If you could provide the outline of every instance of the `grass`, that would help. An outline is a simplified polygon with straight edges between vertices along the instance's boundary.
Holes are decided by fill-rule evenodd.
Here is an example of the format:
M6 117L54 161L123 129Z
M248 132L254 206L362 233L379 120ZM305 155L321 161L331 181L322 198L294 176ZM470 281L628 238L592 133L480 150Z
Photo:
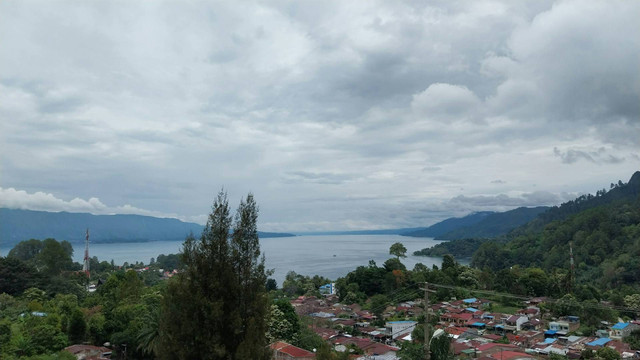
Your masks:
M494 302L492 307L492 312L510 314L514 314L522 307L519 307L504 305L497 303Z

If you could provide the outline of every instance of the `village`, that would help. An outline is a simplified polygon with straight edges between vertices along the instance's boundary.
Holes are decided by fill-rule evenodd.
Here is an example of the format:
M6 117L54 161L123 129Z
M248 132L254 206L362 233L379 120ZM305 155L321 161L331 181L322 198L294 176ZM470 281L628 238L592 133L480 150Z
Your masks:
M606 348L616 352L623 359L640 359L640 352L621 340L640 328L640 321L621 322L613 324L603 322L596 336L578 336L573 334L580 326L580 318L576 316L554 318L540 306L548 299L540 297L522 301L522 306L514 313L493 312L490 299L470 298L428 304L429 316L437 321L432 337L446 336L450 337L450 350L454 357L462 359L515 360L552 358L556 356L572 359L586 358L594 355L600 349ZM330 284L320 289L324 291L323 297L301 296L290 302L300 317L311 318L311 330L328 342L334 350L339 352L350 351L350 359L365 360L387 360L400 359L398 354L403 342L413 342L412 334L421 319L425 318L424 299L420 298L386 307L383 313L385 327L377 327L370 325L377 319L373 312L364 309L358 304L341 304ZM314 353L280 341L271 345L275 359L315 359Z

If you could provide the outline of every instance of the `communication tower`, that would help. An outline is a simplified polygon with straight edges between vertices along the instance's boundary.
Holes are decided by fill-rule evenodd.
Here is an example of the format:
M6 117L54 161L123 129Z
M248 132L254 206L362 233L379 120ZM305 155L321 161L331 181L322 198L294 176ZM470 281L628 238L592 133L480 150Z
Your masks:
M85 251L84 255L83 272L88 276L86 277L90 277L89 255L89 229L86 230Z

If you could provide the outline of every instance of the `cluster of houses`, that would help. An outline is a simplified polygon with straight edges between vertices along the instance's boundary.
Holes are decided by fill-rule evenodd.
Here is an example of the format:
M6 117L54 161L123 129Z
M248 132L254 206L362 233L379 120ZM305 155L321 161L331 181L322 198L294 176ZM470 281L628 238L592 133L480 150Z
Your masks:
M429 305L430 315L438 318L436 333L448 335L451 339L451 347L456 358L495 360L519 360L547 358L551 353L565 356L571 359L578 359L584 350L596 351L603 347L609 347L619 353L623 359L640 359L640 353L621 340L635 330L640 329L640 322L622 322L607 326L598 331L596 336L576 336L572 334L580 327L580 318L573 316L552 319L549 314L541 312L539 305L545 298L532 299L524 303L522 308L511 314L492 312L490 300L471 298ZM347 305L339 303L334 293L321 298L311 297L299 297L291 302L299 315L311 317L313 321L312 330L328 342L338 351L349 351L357 346L359 354L353 354L350 358L359 360L398 359L397 353L403 341L413 341L411 334L418 322L411 320L424 313L422 300L410 301L386 308L382 316L387 320L384 327L375 327L370 324L376 319L374 314L361 308L358 304ZM299 357L274 350L277 359L312 359L314 354L309 351Z

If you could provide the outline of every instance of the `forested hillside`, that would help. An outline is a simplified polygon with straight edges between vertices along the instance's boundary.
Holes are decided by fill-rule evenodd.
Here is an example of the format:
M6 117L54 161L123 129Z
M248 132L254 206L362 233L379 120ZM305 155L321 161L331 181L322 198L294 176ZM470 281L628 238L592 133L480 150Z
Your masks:
M493 212L487 211L475 212L460 218L449 218L428 227L424 229L403 233L400 235L415 237L431 237L440 239L440 236L447 233L460 228L476 224L481 221L489 215L493 214Z
M608 205L602 205L592 209L585 210L562 221L555 221L546 226L540 234L532 232L518 236L506 244L500 244L493 241L482 244L473 257L472 264L480 268L488 267L497 270L515 265L530 267L539 267L549 271L555 268L570 268L570 242L572 242L578 281L589 282L596 280L601 287L614 288L624 285L635 285L640 279L640 201L626 201L618 200Z
M488 238L500 236L506 234L517 227L527 223L534 219L540 214L549 209L548 207L541 206L532 208L522 207L504 212L490 214L480 221L475 224L452 230L437 237L439 239L446 240L450 240L470 238Z

